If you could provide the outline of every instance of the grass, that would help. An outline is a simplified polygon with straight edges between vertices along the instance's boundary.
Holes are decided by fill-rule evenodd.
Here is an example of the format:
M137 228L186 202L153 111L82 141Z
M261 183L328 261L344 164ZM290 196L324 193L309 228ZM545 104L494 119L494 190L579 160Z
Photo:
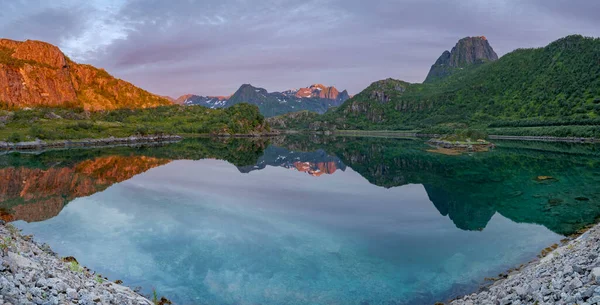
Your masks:
M158 294L155 288L153 288L152 291L152 303L155 305L169 305L173 303L165 297L158 297Z
M167 106L144 109L124 109L111 111L93 112L86 112L81 109L57 108L38 108L30 110L0 110L0 118L3 122L4 127L0 129L0 141L16 142L25 141L31 141L38 139L46 141L90 138L127 137L133 135L190 134L200 135L217 134L245 134L267 132L269 128L257 107L247 104L239 104L225 109L210 109L199 106Z
M152 301L154 305L158 305L159 303L158 295L156 290L154 287L152 293L153 293L152 300Z
M14 242L13 242L11 237L4 237L0 243L0 250L4 253L6 253L10 248L14 246Z
M83 272L84 268L80 266L78 262L74 261L73 261L69 263L69 269L74 272L78 273Z

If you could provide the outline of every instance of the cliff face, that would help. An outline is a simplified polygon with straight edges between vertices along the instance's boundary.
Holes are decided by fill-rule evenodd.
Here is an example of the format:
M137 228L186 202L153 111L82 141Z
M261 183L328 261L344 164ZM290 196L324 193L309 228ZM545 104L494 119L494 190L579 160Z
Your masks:
M17 108L21 108L45 106L55 107L64 106L68 107L77 106L90 110L106 110L122 108L145 108L172 104L168 99L154 95L129 83L111 76L104 70L88 65L78 64L68 59L57 47L47 43L29 40L22 42L5 39L0 39L0 105Z
M23 220L28 222L41 221L56 216L67 203L79 197L88 196L103 190L116 183L124 181L152 168L167 164L170 160L139 156L108 156L84 161L69 167L54 167L44 170L40 169L20 167L18 168L12 167L0 169L0 203L3 203L9 207L2 209L0 205L0 218L6 221Z
M482 63L490 61L494 61L499 58L484 35L478 37L467 37L460 40L451 51L444 51L442 54L431 68L425 82L431 82L445 77L452 74L457 69L465 68L470 65Z

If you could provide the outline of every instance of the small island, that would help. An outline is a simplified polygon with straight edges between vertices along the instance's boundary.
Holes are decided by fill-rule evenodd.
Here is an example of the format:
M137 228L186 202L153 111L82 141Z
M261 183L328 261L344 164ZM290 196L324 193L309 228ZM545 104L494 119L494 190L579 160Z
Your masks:
M494 144L486 140L487 136L484 132L473 130L466 130L450 135L443 135L443 136L430 139L430 140L426 143L435 148L427 150L429 152L439 153L447 155L459 155L467 152L486 152L495 147Z

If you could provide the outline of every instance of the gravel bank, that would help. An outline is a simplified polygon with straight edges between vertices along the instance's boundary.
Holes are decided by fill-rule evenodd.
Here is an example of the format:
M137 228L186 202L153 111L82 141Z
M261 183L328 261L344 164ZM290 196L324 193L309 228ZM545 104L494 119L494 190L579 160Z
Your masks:
M519 271L515 271L506 278L500 280L478 292L450 302L451 305L477 305L481 304L500 305L534 304L539 305L551 304L586 305L600 305L600 225L597 225L586 233L558 248L540 260L531 263Z
M72 304L83 304L154 305L151 301L133 291L129 288L109 281L78 265L78 263L60 258L46 245L38 244L28 236L21 236L16 228L10 225L0 224L0 305L20 305L37 304L41 305Z

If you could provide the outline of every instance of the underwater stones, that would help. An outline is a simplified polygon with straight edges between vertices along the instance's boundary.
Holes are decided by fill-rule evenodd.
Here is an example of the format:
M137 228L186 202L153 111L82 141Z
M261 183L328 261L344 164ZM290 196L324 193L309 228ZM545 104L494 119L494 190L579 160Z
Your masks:
M557 181L559 180L552 176L537 176L535 179L536 181L541 182L550 182Z
M557 205L563 203L564 201L563 199L555 198L551 198L549 199L548 200L548 204L553 205Z
M508 194L509 197L513 198L521 196L524 194L522 191L513 191Z

